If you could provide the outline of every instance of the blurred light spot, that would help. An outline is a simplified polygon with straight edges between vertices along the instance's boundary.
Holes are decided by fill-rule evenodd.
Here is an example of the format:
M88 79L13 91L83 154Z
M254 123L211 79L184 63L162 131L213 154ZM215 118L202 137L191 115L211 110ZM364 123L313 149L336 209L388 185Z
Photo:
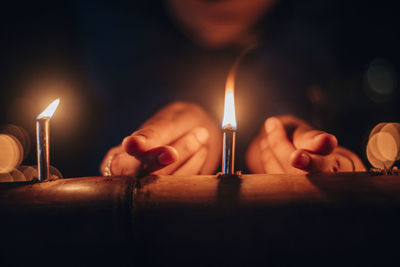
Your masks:
M396 142L394 138L390 133L384 132L378 132L380 133L376 134L377 138L377 146L379 154L382 155L384 161L395 161L398 153L398 148Z
M367 146L366 152L368 160L373 167L381 169L388 169L392 167L395 161L399 160L400 154L400 123L381 123L374 127L374 128L371 132Z
M378 124L374 127L370 133L369 138L369 139L373 138L371 137L382 130L381 129L388 123L380 123Z
M0 173L0 182L12 182L14 181L11 174L9 173Z
M18 169L24 176L26 180L27 181L31 181L39 178L38 177L37 165L31 166L21 165ZM55 178L62 179L63 177L63 176L60 171L56 168L54 166L50 165L50 173L54 179Z
M26 179L23 173L17 169L15 169L10 172L10 173L13 179L13 181L26 181Z
M381 130L381 132L384 132L390 134L393 138L393 142L394 140L395 144L393 144L397 149L397 154L396 154L393 156L393 160L396 161L400 159L400 123L387 123ZM391 159L392 157L387 157Z
M0 134L0 173L7 173L11 171L18 166L19 166L22 161L23 155L23 151L21 143L14 137L10 135L2 134Z
M30 100L29 110L25 109L21 100L18 104L18 109L14 108L12 112L19 114L19 117L23 117L30 121L25 124L18 124L32 132L36 129L32 126L38 114L42 112L55 98L61 98L62 104L57 108L57 112L52 121L52 132L57 134L57 142L72 142L82 131L83 123L88 123L85 116L87 107L85 104L86 99L80 90L79 86L74 80L60 74L55 74L49 73L45 75L35 77L30 80L26 80L22 86L24 91L24 99Z
M4 129L4 134L6 134L14 136L21 143L22 147L23 155L23 159L25 159L28 155L30 151L31 146L31 142L30 137L28 131L24 128L16 125L10 124L8 124Z
M34 179L38 179L38 175L37 168L33 167L34 166L30 166L22 165L24 166L20 166L19 169L23 174L24 175L26 180L28 181L32 181Z
M377 135L375 135L370 139L369 140L367 146L366 153L368 160L373 167L380 169L386 169L390 168L393 163L394 162L385 162L382 156L381 156L377 147Z
M381 58L376 58L371 62L365 75L366 89L367 94L373 101L380 102L389 100L391 96L395 90L397 86L397 80L396 71L393 65L386 60Z
M50 173L54 179L55 178L62 179L63 177L62 173L55 167L51 165L50 166Z

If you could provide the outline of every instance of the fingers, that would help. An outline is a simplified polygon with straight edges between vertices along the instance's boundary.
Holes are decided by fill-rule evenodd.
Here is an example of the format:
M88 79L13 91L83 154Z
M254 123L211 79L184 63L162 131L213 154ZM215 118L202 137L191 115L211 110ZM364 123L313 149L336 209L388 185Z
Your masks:
M136 176L138 172L140 166L140 162L134 158L125 153L119 153L121 154L116 154L112 159L110 166L111 173L112 175L121 176Z
M280 172L291 173L297 173L298 171L290 164L289 159L291 155L295 150L295 148L289 139L282 123L279 119L273 117L268 119L265 123L266 138L266 142L264 150L262 147L262 161L264 162L265 170L269 172L280 173Z
M195 156L202 159L204 156L204 151L198 152L203 146L207 148L208 153L200 173L210 173L214 172L219 163L221 142L220 131L215 123L201 107L193 103L175 102L162 109L144 124L140 129L124 139L117 155L110 161L108 155L101 166L104 174L104 165L108 171L110 168L113 174L130 175L144 175L154 171L160 174L170 174L180 169L181 173L188 169L182 168L189 159ZM110 167L109 162L113 162Z
M265 138L264 140L262 140L260 144L261 156L261 160L263 164L263 172L265 173L269 173L278 174L285 173L285 171L283 167L279 162L277 158L269 146L268 142Z
M289 137L292 141L294 146L298 149L303 149L317 154L324 155L328 155L337 147L338 143L336 137L332 135L322 131L314 130L309 124L302 120L290 115L283 115L278 117L284 126L287 133Z
M346 149L339 147L336 137L330 134L324 132L311 129L309 125L302 121L290 116L287 116L282 118L272 117L267 120L264 125L264 130L259 137L259 150L262 166L265 173L293 173L316 172L332 172L361 171L366 170L360 159L353 153ZM259 167L256 163L254 166ZM256 151L253 147L252 151Z
M342 147L338 147L335 151L340 154L348 158L352 161L352 163L354 166L354 171L358 172L362 171L360 172L366 171L366 169L360 158L354 153L351 151L347 149Z
M171 146L176 150L178 155L179 155L178 159L171 164L163 168L156 172L156 174L162 175L174 173L176 171L186 163L190 159L195 155L202 158L201 156L196 155L207 142L209 138L209 134L206 128L198 127L200 128L196 128L177 140ZM192 172L200 166L202 166L204 162L203 161L196 164L192 163L188 164L193 166L194 170L186 173L188 174L194 174L198 172ZM183 168L183 170L179 170L181 174L185 173Z
M191 175L200 174L203 166L207 158L208 154L208 149L205 147L203 147L198 151L189 159L186 162L173 172L174 175Z
M335 152L325 156L321 155L313 154L303 150L296 150L291 156L290 163L295 167L302 170L309 172L343 172L360 171L364 171L365 168L357 156L348 150L343 148L338 148Z
M149 151L143 154L141 160L138 159L129 155L123 151L122 147L117 150L111 150L105 158L104 163L112 156L110 164L110 168L112 175L123 176L132 176L136 177L140 172L144 172L148 173L162 168L171 163L177 160L178 156L176 150L172 147L164 146ZM102 164L102 169L104 173L105 166L106 165ZM112 152L116 152L113 155Z
M144 124L140 129L124 139L122 145L127 153L133 156L139 156L146 151L153 148L169 144L196 126L201 124L204 116L197 106L183 103L174 103L164 108Z
M295 167L308 172L337 172L354 171L354 167L351 160L339 154L334 154L326 156L323 156L309 153L303 150L299 150L292 154L291 160L291 164Z
M293 136L293 145L298 149L308 150L307 151L322 155L328 155L334 151L338 144L338 142L335 136L322 131L314 130L308 130L301 133L298 133Z
M251 173L256 173L260 174L265 173L264 166L263 162L260 155L262 155L261 152L261 147L260 142L266 142L264 137L261 132L251 143L247 151L246 156L246 164L248 168Z
M103 174L108 160L109 160L110 157L123 152L124 151L122 147L123 146L116 146L118 147L114 147L109 150L103 160L100 166L100 173L102 173Z
M207 129L200 127L194 129L179 139L169 146L163 146L154 148L141 154L137 159L125 153L116 158L111 167L113 173L117 175L121 173L120 175L133 175L138 174L143 175L154 172L155 174L162 175L171 174L176 170L190 158L199 151L202 146L208 141L209 135ZM135 161L141 162L140 171L136 163L134 164ZM197 165L193 164L191 165L196 169ZM179 172L184 174L184 169ZM187 173L188 174L194 173L192 171Z
M140 160L147 152L158 147L169 146L176 148L175 145L180 144L178 141L188 134L191 130L197 127L204 127L208 132L207 142L201 145L206 146L209 152L206 161L201 170L201 173L208 174L213 173L220 162L221 148L221 131L210 116L199 106L193 103L175 102L162 109L154 116L143 125L140 129L124 139L122 143L123 149L130 155L135 157ZM176 151L179 155L179 161L173 166L162 171L162 172L170 172L180 166L176 166L183 163L182 160L189 158L183 152L179 152L177 148Z
M161 146L163 147L158 147L145 152L140 156L139 161L141 164L140 169L138 172L139 175L144 175L156 171L165 167L177 161L179 157L178 152L174 147L170 146ZM124 154L132 158L135 158L125 153Z

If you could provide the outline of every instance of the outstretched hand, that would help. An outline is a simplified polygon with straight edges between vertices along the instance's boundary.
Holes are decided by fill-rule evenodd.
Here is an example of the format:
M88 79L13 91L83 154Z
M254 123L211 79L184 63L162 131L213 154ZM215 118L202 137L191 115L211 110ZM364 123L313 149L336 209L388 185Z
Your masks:
M247 164L251 172L256 173L294 173L317 172L335 172L358 171L364 171L365 168L357 155L347 149L338 146L338 142L335 136L322 131L315 130L309 125L303 121L290 115L273 117L266 120L259 134L252 142L248 150L246 158Z
M214 173L219 163L221 148L221 135L217 126L214 122L202 108L195 104L183 102L175 102L162 109L142 125L139 129L123 140L121 145L113 148L106 155L100 167L103 175L108 167L111 175L121 175L134 176L143 175L151 173L160 174L190 175L199 174L209 174Z

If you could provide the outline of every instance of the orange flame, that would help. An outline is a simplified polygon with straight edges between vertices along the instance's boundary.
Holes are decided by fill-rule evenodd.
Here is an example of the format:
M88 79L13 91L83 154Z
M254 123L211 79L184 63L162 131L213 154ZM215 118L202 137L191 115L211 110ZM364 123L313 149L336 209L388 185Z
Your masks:
M236 119L235 106L234 95L235 97L235 78L237 69L243 57L250 51L257 46L253 44L244 49L237 59L234 64L230 70L226 81L225 92L225 97L224 112L222 124L223 129L229 128L235 130L237 129Z
M55 100L43 111L37 117L37 119L46 118L51 119L59 104L60 100L59 98Z
M225 95L224 114L222 123L222 127L223 129L228 128L236 129L237 128L236 119L235 109L234 94L234 83L236 67L236 63L231 70L229 74L226 82Z

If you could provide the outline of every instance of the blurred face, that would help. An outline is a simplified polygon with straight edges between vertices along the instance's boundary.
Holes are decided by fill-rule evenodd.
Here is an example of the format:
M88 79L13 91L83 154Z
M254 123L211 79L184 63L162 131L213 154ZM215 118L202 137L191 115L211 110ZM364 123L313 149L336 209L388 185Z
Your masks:
M251 29L273 4L276 0L167 0L167 4L172 14L182 29L190 38L204 46L214 48L220 47L238 42L248 34Z

